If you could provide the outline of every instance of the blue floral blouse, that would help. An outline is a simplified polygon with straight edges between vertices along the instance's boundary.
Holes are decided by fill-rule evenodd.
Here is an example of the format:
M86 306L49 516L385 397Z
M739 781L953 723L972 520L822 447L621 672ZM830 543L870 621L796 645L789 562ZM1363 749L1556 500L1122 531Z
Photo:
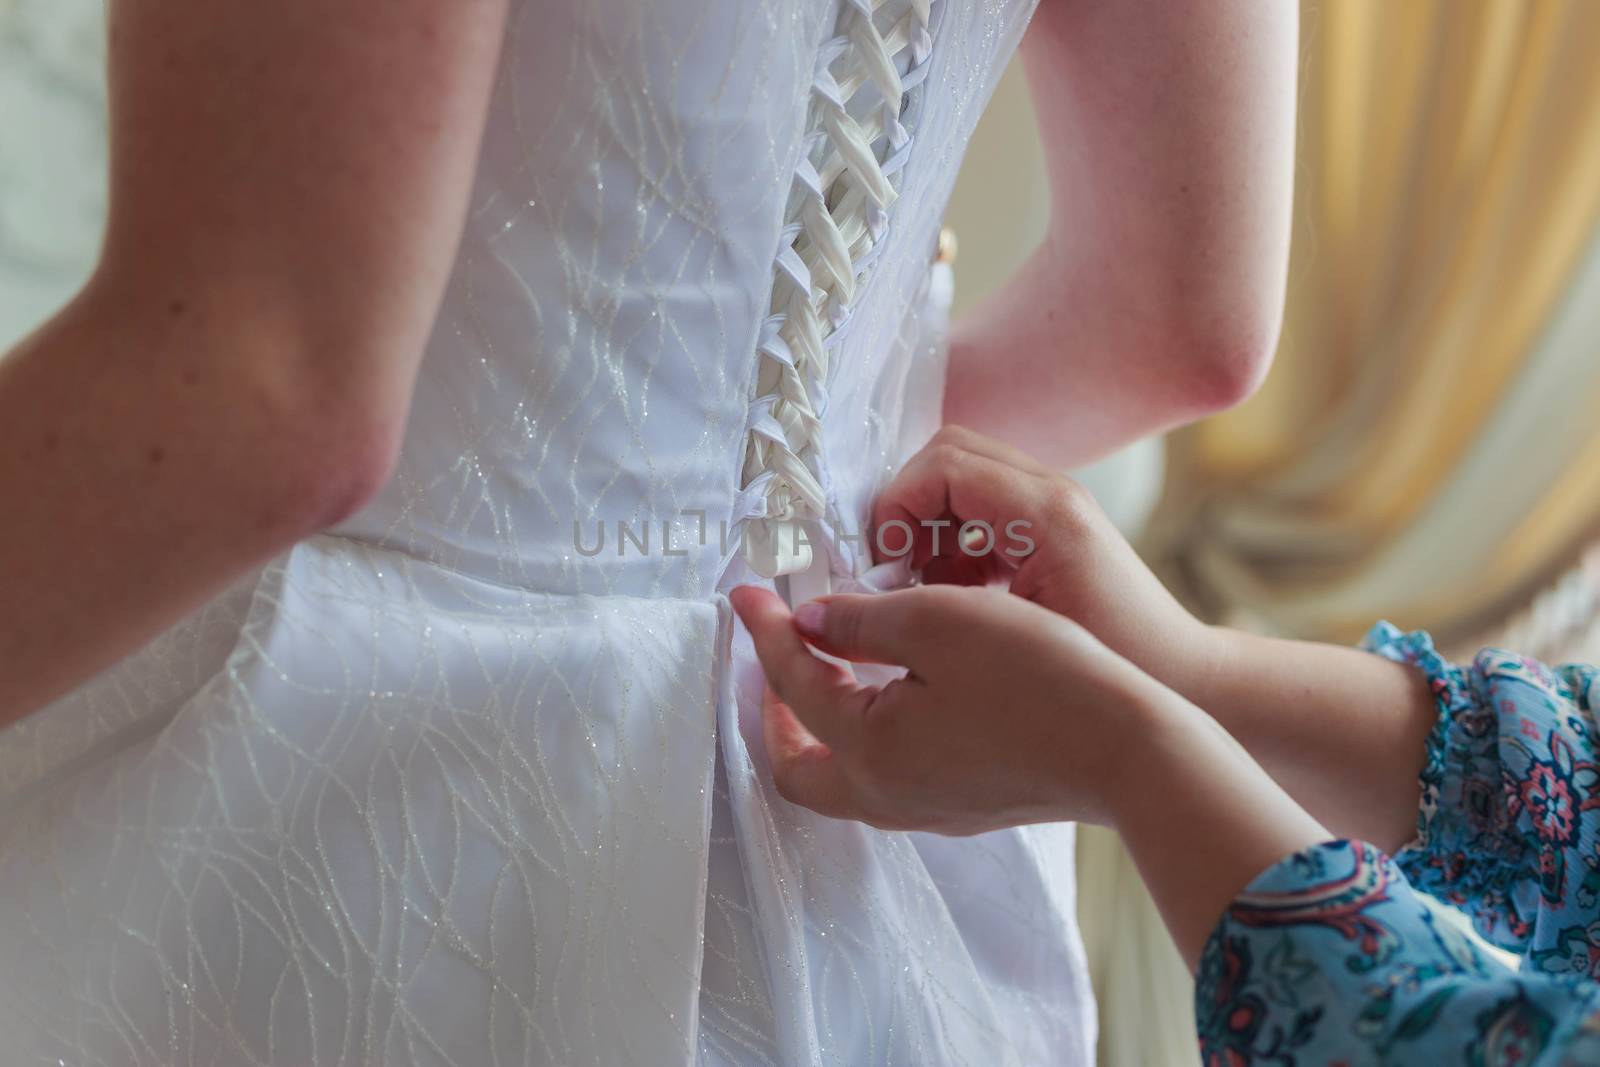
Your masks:
M1442 660L1426 634L1403 634L1385 622L1366 639L1368 649L1426 672L1440 713L1427 745L1417 839L1393 859L1360 841L1335 841L1291 856L1261 875L1236 899L1207 943L1197 976L1196 1009L1203 1062L1210 1067L1258 1064L1286 1067L1353 1067L1364 1064L1600 1066L1600 767L1600 733L1593 708L1600 700L1600 672L1588 665L1553 668L1498 650L1484 650L1468 669ZM1483 938L1520 956L1519 970L1484 952L1421 899L1418 890L1465 911Z

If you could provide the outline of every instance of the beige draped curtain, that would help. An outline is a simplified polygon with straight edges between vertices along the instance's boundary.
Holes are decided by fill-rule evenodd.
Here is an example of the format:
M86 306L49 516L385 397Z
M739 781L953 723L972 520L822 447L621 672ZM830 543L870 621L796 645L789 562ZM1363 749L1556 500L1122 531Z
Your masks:
M1381 615L1451 636L1478 630L1518 606L1536 585L1576 559L1600 514L1600 250L1600 5L1590 0L1330 0L1304 3L1296 216L1287 311L1277 364L1260 394L1240 409L1173 437L1169 491L1150 543L1169 574L1209 615L1306 636L1350 640Z

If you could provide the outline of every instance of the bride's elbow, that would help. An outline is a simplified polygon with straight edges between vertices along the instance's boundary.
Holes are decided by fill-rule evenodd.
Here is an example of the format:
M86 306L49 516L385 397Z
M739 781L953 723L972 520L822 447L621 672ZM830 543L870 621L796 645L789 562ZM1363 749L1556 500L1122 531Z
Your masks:
M280 547L338 524L366 506L390 480L399 456L412 382L380 358L361 358L346 338L337 347L264 331L227 357L218 359L207 399L215 405L208 435L223 459L214 472L220 482L236 474L242 500L226 490L218 495L241 505L240 522L253 526Z
M239 451L264 507L273 508L282 520L281 533L295 540L343 522L369 503L390 480L399 456L414 378L413 360L397 355L398 340L375 330L370 340L358 332L322 337L310 331L281 331L275 336L261 336L251 345L253 358L222 360L225 389L239 412Z
M397 460L428 323L370 308L311 299L293 286L252 283L223 273L195 282L155 270L143 276L120 260L103 267L62 317L74 346L119 353L106 372L125 401L120 436L141 441L165 507L253 554L270 554L344 520L366 505L390 479Z
M285 494L289 514L297 519L301 535L314 534L343 522L361 510L374 499L391 478L399 448L380 441L345 438L335 452L320 456L312 455L302 466L303 476Z
M208 499L213 529L256 554L271 554L344 521L368 504L392 477L403 433L405 412L379 399L386 391L321 375L302 375L286 368L282 359L255 372L236 363L207 377L198 401L210 414L194 426L186 451L210 454L198 462L191 495Z
M1241 404L1259 389L1269 371L1277 348L1281 318L1276 309L1259 309L1243 314L1227 324L1202 330L1185 331L1171 346L1176 371L1175 378L1190 416L1195 417L1221 412Z
M308 404L304 409L285 413L265 429L272 440L261 442L258 451L266 458L251 478L261 511L286 540L294 540L317 533L346 520L366 506L392 478L399 452L404 420L373 405L348 407L341 413L330 415L322 404Z

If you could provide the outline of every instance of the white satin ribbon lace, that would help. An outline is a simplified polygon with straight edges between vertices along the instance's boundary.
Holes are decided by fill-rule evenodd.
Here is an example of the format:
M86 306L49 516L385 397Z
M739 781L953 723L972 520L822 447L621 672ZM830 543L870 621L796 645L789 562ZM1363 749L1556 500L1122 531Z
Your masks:
M826 524L829 493L821 442L832 351L836 348L862 282L888 230L897 181L913 140L904 122L909 99L927 77L933 0L915 0L898 20L883 28L878 15L892 0L849 0L840 15L839 32L822 47L812 84L806 148L795 172L796 193L774 264L771 310L760 331L756 394L749 411L740 516L745 559L754 571L770 579L807 570L813 557L801 524Z

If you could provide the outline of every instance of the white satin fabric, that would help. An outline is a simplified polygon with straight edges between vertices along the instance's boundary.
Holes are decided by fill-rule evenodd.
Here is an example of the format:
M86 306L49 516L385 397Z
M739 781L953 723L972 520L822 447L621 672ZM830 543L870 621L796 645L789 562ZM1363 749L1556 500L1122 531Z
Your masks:
M1094 1013L1073 918L1070 831L1017 831L961 840L886 833L810 815L775 796L759 742L760 673L723 593L756 577L739 553L742 528L767 516L772 484L750 441L770 403L773 315L794 304L781 253L806 205L804 160L825 157L819 89L854 63L863 6L889 40L915 0L524 0L516 5L464 243L421 380L396 478L372 505L340 528L310 540L77 693L0 735L0 1025L7 1063L94 1065L896 1065L1089 1064ZM819 549L795 587L848 584L867 568L857 534L874 491L936 419L942 305L928 269L940 215L968 136L1031 11L1031 0L933 0L925 48L889 52L910 90L892 115L876 95L860 106L880 165L897 153L891 202L851 241L848 315L818 298L828 324L823 372L797 374L809 412L802 458L820 490ZM850 194L848 173L823 198L835 210Z

